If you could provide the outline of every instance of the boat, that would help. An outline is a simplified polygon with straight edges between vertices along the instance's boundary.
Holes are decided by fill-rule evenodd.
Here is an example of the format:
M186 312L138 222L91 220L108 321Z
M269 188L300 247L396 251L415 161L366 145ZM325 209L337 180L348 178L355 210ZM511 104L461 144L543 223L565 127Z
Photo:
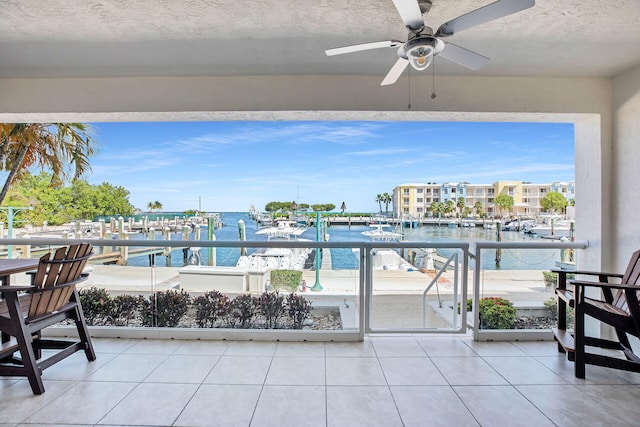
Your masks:
M236 263L236 267L247 270L251 272L264 272L268 270L281 269L292 270L300 270L304 269L307 259L312 251L310 248L296 248L292 249L284 248L267 248L263 251L255 252L250 255L241 256Z
M558 221L554 224L535 224L525 229L524 232L528 234L535 235L539 237L550 238L566 238L570 237L571 228L570 221Z
M363 232L361 234L368 237L373 241L397 241L402 240L403 236L402 232L392 231L385 231L384 228L391 227L387 224L370 224L371 229Z
M380 225L384 226L385 227L390 227L390 225L386 216L382 215L373 215L369 223L369 226Z
M506 221L502 227L502 231L525 231L529 228L536 224L536 220L529 218L520 218Z
M557 238L570 237L573 221L564 219L560 216L554 215L539 215L536 219L536 221L523 225L521 229L524 233L534 235L545 238Z
M291 240L297 238L308 229L304 226L300 226L297 222L286 220L279 220L276 226L266 227L256 231L256 235L266 235L268 240L279 239Z
M275 269L289 269L302 270L305 266L312 250L309 248L267 248L263 251L258 251L248 256L241 256L235 266L240 267L249 268L250 271L261 271ZM256 235L265 235L269 241L279 240L292 241L311 241L308 239L299 238L308 228L300 225L298 222L290 220L279 220L276 226L268 227L256 231Z
M466 218L462 219L460 226L466 228L476 227L476 224L474 219L472 218Z
M412 271L417 271L418 269L402 258L398 253L391 249L376 249L372 251L372 261L373 269L378 270L389 270Z

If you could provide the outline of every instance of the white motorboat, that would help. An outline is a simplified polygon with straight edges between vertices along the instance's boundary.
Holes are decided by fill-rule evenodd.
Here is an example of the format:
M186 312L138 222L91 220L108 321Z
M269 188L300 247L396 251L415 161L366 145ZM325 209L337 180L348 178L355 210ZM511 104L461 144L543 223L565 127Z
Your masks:
M555 238L570 237L571 227L572 221L562 219L558 216L548 215L539 215L534 223L522 228L525 233L547 238Z
M390 270L413 271L419 270L402 258L398 253L391 249L377 249L372 252L372 262L374 270Z
M255 232L258 235L266 235L268 240L277 239L284 239L288 240L295 239L305 232L308 229L305 227L299 226L295 221L283 220L278 221L277 226L263 228Z
M385 224L370 224L371 229L363 232L361 234L368 237L373 241L395 241L402 240L403 235L401 232L391 231L384 231ZM385 225L388 227L388 224Z
M304 269L305 263L312 249L304 248L296 248L292 249L284 248L268 248L262 252L256 252L248 256L241 256L236 263L236 267L243 268L253 272L263 272L268 270L281 269L291 269L300 270Z
M568 221L558 221L558 223L552 225L548 224L536 224L526 229L524 233L535 235L541 237L549 237L556 238L569 237L570 233L570 225Z

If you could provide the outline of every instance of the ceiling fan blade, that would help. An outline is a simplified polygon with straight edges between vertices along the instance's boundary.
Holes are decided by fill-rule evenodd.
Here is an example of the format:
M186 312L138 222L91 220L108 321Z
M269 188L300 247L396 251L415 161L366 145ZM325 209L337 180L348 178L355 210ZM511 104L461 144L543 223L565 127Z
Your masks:
M466 67L472 70L477 70L486 64L489 60L489 58L454 44L445 42L445 48L437 56L442 57Z
M394 84L409 64L408 60L403 58L399 58L390 70L381 83L381 86Z
M443 24L436 32L436 36L441 37L450 36L466 29L516 13L534 6L536 0L499 0L495 2L460 16Z
M386 41L374 42L343 47L330 49L326 50L325 52L327 56L331 56L349 53L367 50L382 48L391 48L400 46L403 43L399 41L390 40L392 41Z
M419 6L417 0L392 0L397 10L406 26L414 30L418 30L424 27L424 20Z

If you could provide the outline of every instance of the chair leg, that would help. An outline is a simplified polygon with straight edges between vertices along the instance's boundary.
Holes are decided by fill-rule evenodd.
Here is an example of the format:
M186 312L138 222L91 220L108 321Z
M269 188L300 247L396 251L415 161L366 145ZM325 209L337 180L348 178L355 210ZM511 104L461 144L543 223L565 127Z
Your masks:
M26 337L20 336L16 337L19 345L24 370L34 394L38 395L43 394L45 390L41 376L41 372L37 365L37 360L31 344L31 338L28 334Z
M33 340L32 335L27 326L22 315L20 304L17 297L7 299L7 304L11 315L13 319L17 319L19 329L15 336L22 359L24 374L27 377L34 394L40 395L45 391L41 376L41 371L37 363L36 355L33 348Z
M585 378L585 348L584 325L584 314L582 304L576 303L575 311L574 338L575 351L574 372L576 378Z
M88 361L96 361L96 356L95 351L92 344L91 339L85 320L83 313L82 308L79 302L80 301L79 296L76 289L74 292L74 299L78 302L76 306L74 315L75 317L75 321L79 337L84 346L85 354Z

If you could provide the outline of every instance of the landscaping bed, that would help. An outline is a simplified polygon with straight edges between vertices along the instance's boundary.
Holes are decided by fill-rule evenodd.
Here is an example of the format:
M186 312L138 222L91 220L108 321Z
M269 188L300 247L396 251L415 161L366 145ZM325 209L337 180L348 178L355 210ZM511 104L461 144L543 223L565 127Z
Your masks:
M153 327L201 328L260 329L336 330L343 329L339 307L313 307L309 300L295 293L282 294L277 291L266 292L259 296L243 294L231 298L217 291L210 291L196 297L190 296L187 292L172 290L157 292L149 296L137 295L118 295L113 297L103 288L83 288L79 293L86 321L89 326Z

